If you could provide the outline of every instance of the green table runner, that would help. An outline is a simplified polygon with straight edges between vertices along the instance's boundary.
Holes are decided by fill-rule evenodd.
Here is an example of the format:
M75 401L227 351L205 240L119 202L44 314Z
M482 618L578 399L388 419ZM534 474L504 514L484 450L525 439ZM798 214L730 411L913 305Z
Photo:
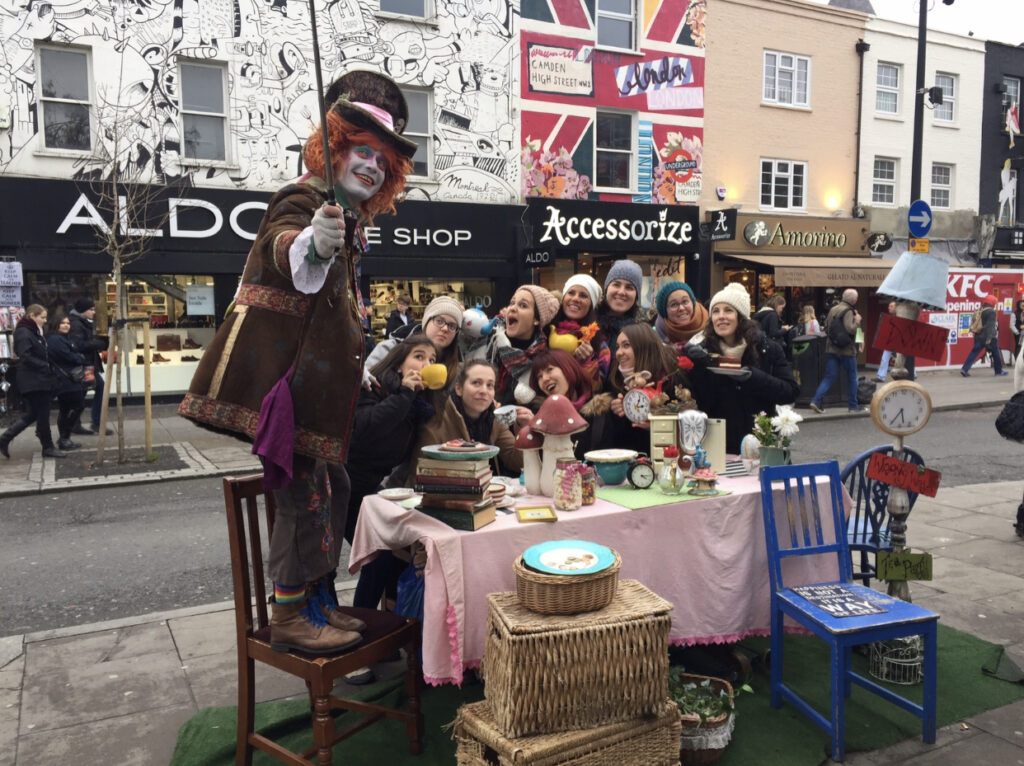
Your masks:
M691 495L684 492L677 495L668 495L655 488L641 489L636 489L627 484L613 487L602 487L596 490L597 497L612 503L626 507L633 510L700 499L731 494L728 490L717 490L715 495Z

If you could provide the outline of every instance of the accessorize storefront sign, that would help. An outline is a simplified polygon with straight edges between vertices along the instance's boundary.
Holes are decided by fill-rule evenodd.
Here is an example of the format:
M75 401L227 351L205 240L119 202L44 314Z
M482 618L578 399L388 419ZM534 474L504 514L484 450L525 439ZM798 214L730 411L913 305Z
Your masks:
M581 249L598 251L661 252L678 252L680 248L695 251L697 244L698 207L694 206L669 206L530 198L528 203L533 231L533 244L536 249Z

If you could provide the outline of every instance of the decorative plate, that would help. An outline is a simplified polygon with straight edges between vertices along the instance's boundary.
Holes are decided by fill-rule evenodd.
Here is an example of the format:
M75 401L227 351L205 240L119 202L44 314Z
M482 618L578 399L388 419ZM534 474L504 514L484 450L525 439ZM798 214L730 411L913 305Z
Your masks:
M610 548L590 542L579 540L556 540L545 542L528 548L522 555L525 564L540 572L552 574L577 575L591 574L602 571L614 563L615 557Z
M497 476L491 478L491 483L498 483L503 484L506 488L506 497L517 497L526 494L525 487L521 484L517 478L506 477L502 476Z
M499 447L490 445L483 445L478 448L443 448L444 445L437 444L422 447L422 454L426 457L445 460L465 460L495 457L499 452Z
M397 502L408 499L415 494L414 490L411 488L398 487L396 488L389 488L380 490L378 494L385 499Z
M418 508L422 499L422 495L418 494L415 494L399 503L404 508L409 510Z
M514 507L516 502L515 498L507 496L495 504L495 507L501 509L506 509Z
M748 374L749 370L741 368L733 368L707 367L709 371L719 375L730 377L735 377Z
M637 451L618 448L609 448L590 451L584 454L584 459L593 463L615 463L634 460L638 455Z

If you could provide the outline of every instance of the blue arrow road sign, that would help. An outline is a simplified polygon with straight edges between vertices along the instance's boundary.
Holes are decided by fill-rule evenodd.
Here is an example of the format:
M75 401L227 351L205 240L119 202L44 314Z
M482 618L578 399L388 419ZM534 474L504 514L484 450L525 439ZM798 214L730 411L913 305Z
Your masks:
M911 237L918 238L926 237L932 225L932 212L930 206L923 200L916 200L911 204L908 214L908 222Z

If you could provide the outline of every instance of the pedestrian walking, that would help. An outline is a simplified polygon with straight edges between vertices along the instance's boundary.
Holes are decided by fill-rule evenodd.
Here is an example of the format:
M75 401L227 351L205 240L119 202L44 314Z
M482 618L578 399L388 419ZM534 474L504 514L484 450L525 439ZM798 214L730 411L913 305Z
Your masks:
M1010 327L1011 331L1014 335L1014 357L1017 358L1020 354L1022 343L1024 340L1024 300L1018 300L1015 309L1010 316Z
M75 301L73 310L69 313L71 327L68 338L85 358L85 364L94 367L93 398L90 413L92 431L88 430L77 420L72 427L72 433L86 435L94 433L99 430L103 399L105 394L105 387L102 375L103 363L99 353L108 347L107 339L96 335L94 321L96 312L95 301L87 296ZM114 430L107 428L106 435L112 435Z
M990 353L993 361L994 374L999 377L1010 374L1003 370L1001 356L998 344L998 334L997 315L994 307L999 302L994 295L984 297L980 317L981 327L974 332L974 344L972 349L960 370L960 374L965 377L971 376L969 370L982 352L986 350Z
M825 395L836 381L841 371L846 376L848 405L849 412L858 412L863 410L858 401L857 357L858 349L856 341L856 335L861 323L861 315L854 307L858 299L858 292L854 289L848 289L843 292L841 300L829 312L825 321L826 343L826 372L809 405L815 412L825 413L822 402Z
M84 356L78 352L70 338L71 319L62 312L57 312L48 324L47 348L56 379L55 391L59 407L57 420L58 438L57 447L64 452L82 446L72 441L71 436L72 429L84 409L85 385L83 381L85 360Z
M0 454L9 459L9 446L15 437L34 423L44 457L62 458L66 455L54 446L49 422L50 402L56 382L49 358L43 330L48 316L46 308L38 304L32 304L26 308L26 313L17 324L14 335L14 352L18 359L16 378L16 384L27 406L27 412L0 436Z

